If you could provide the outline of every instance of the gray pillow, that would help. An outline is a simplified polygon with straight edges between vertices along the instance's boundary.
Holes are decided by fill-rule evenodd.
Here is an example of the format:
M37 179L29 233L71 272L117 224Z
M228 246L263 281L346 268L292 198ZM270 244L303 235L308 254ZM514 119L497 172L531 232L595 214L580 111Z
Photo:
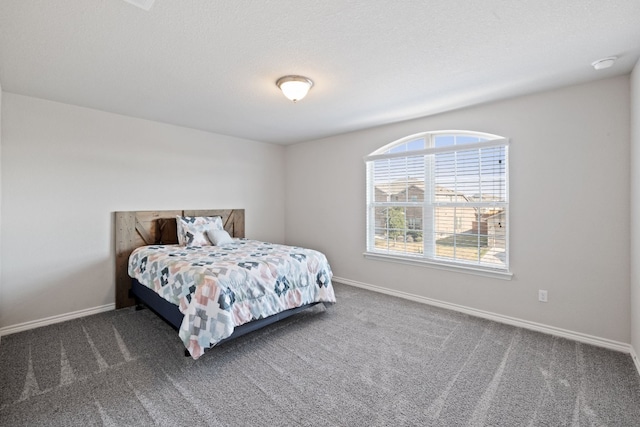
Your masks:
M208 229L206 232L207 236L213 245L217 246L226 244L230 243L234 243L234 241L228 233L228 232L224 230Z

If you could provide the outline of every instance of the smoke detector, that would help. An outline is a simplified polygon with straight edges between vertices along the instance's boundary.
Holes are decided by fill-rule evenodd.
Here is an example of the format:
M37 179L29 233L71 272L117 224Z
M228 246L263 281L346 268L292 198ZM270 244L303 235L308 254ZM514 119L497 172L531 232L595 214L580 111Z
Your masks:
M124 1L140 8L148 12L153 5L155 1L156 0L124 0Z
M613 56L611 57L604 58L596 61L591 64L594 68L595 70L599 70L609 68L614 64L617 59L617 57Z

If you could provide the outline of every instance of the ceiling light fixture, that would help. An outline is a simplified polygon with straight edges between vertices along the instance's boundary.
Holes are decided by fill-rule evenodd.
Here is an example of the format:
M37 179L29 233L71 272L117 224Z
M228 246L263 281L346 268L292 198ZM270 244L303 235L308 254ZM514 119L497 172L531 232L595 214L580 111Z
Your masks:
M149 11L155 1L156 0L123 0L146 11Z
M611 57L604 58L596 61L591 64L594 68L595 70L599 70L609 68L614 64L617 59L617 57L613 56Z
M284 95L294 103L304 98L314 84L312 80L306 77L295 75L289 75L280 78L276 81L276 85L280 88Z

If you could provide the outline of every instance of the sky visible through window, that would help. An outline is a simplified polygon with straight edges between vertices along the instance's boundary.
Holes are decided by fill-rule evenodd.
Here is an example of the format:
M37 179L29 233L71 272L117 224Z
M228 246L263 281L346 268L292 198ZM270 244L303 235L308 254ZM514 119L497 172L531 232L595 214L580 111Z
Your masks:
M507 236L508 206L508 172L507 163L508 141L502 137L461 131L460 133L425 133L388 145L373 153L374 159L367 161L367 188L369 199L367 227L369 235L367 247L370 251L425 259L508 270Z

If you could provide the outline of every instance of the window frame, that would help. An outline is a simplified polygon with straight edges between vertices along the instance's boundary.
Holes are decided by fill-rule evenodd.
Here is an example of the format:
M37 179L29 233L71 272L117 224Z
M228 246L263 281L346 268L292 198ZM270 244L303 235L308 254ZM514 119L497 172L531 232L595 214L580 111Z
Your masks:
M364 158L366 169L366 251L362 254L369 259L396 262L404 264L416 265L510 280L513 274L510 270L509 255L510 251L509 238L511 225L509 216L510 212L509 191L509 139L496 135L480 132L457 130L444 130L423 132L407 136L385 145ZM435 211L438 206L446 206L447 202L436 202L433 198L435 194L435 178L428 178L434 171L434 165L428 163L433 161L438 153L480 149L491 147L504 147L505 162L504 169L505 200L501 202L475 202L467 204L455 201L450 206L481 207L495 207L499 205L503 207L507 226L505 232L505 254L504 267L494 267L463 261L441 258L435 255L436 236L432 229L429 233L427 228L434 225L428 223L436 218L433 213L428 217L427 210ZM419 207L423 209L422 232L424 241L422 253L416 254L397 252L375 251L376 209L383 207L396 207ZM373 164L377 160L420 157L424 155L425 167L424 178L425 194L422 201L414 201L409 197L403 202L389 200L385 202L375 201L374 169ZM469 136L485 140L448 146L435 147L435 138L444 136ZM394 147L424 138L424 149L388 153ZM433 250L430 256L427 252L427 245L431 245ZM432 236L427 244L427 235Z

